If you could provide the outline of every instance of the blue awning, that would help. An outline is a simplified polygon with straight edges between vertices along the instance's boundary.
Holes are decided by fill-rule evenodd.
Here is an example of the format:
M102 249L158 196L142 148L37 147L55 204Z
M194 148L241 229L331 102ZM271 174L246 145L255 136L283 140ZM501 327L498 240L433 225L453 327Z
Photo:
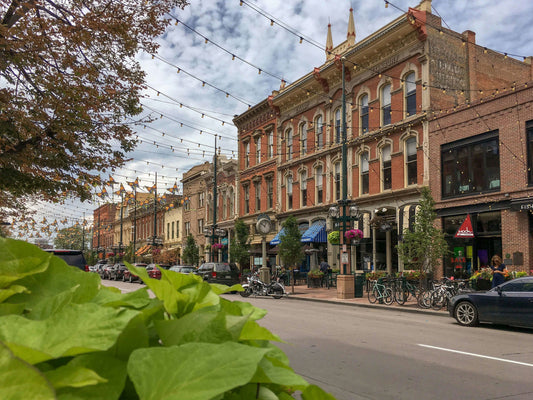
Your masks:
M313 223L302 236L301 242L306 243L314 242L315 243L327 243L326 226L326 220L320 220Z
M280 242L280 237L284 235L284 228L282 228L270 242L270 245L278 245Z

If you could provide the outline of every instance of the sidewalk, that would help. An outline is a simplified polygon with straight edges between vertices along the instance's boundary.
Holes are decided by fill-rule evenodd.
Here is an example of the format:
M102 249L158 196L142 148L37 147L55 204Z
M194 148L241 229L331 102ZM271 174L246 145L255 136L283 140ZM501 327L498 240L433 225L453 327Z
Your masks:
M395 311L421 313L442 316L449 316L448 311L444 309L438 311L430 309L425 309L418 307L417 302L410 300L403 305L394 302L390 305L380 304L378 302L371 304L368 299L366 290L361 298L341 299L337 298L337 288L333 287L329 289L325 288L308 288L307 285L298 285L294 287L294 294L292 286L286 286L285 288L288 294L288 299L307 301L323 302L341 305L385 309Z

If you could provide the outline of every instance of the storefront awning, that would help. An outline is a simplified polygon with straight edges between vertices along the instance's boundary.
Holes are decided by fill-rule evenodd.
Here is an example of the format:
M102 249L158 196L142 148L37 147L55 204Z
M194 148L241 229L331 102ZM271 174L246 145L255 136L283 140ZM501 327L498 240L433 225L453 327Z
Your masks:
M273 240L270 241L270 245L277 245L281 242L280 237L284 235L284 228L282 228L276 235Z
M301 242L306 243L327 243L326 226L326 220L320 220L315 222L302 234Z
M143 246L136 251L135 255L139 256L144 254L148 252L151 248L153 246L149 245L144 245L146 246Z

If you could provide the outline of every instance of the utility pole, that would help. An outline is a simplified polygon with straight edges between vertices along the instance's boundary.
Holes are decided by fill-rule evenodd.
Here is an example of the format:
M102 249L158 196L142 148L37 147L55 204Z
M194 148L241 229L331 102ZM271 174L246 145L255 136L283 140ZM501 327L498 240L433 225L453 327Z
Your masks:
M154 209L153 230L153 237L152 244L155 249L156 243L157 222L157 171L155 174L154 195Z

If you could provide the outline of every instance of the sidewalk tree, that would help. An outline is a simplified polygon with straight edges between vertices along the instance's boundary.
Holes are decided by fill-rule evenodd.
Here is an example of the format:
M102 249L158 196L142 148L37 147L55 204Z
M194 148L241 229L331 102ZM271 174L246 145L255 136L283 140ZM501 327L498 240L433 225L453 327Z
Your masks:
M411 230L405 229L403 233L403 240L399 243L397 247L399 255L405 266L407 266L411 269L418 270L424 274L433 274L435 267L442 261L442 257L449 252L447 243L443 232L434 226L434 222L437 216L434 208L435 202L428 187L423 187L421 193L421 198L418 210L415 215L415 220Z
M136 141L131 122L141 111L140 98L145 82L145 73L141 68L136 55L142 50L153 55L159 47L157 39L172 21L166 15L177 7L183 8L188 0L164 0L147 2L139 0L65 1L5 0L0 8L0 142L0 214L11 215L25 208L24 203L30 198L57 202L73 196L85 201L90 198L92 186L98 183L99 173L122 166L127 161L126 154L134 149Z
M185 263L191 265L198 265L200 260L199 249L197 245L193 236L189 234L187 238L186 244L183 253L182 258Z
M235 223L235 229L234 227L235 234L231 240L231 244L229 252L230 254L230 258L232 262L237 262L242 272L243 268L249 265L250 256L249 249L250 251L249 236L249 228L242 220L238 219Z
M289 268L292 272L292 282L293 284L292 291L294 294L294 270L297 267L298 263L302 261L304 257L303 247L301 241L301 233L298 227L296 218L293 216L289 216L282 225L284 231L283 235L280 235L279 254L281 260L284 266Z
M85 230L79 225L74 225L69 227L61 229L59 231L54 239L54 248L82 250L85 251L90 244L91 236L90 231Z

